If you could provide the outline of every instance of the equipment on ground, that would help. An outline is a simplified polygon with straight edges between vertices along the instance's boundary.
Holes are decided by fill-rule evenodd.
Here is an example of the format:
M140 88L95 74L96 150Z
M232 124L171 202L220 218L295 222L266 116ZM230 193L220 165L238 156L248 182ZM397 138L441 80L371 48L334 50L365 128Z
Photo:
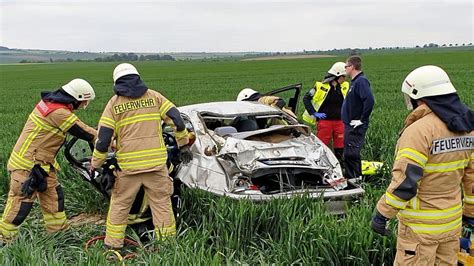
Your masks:
M464 226L462 236L460 240L460 250L458 253L458 265L470 266L474 266L474 239L473 228L470 226Z

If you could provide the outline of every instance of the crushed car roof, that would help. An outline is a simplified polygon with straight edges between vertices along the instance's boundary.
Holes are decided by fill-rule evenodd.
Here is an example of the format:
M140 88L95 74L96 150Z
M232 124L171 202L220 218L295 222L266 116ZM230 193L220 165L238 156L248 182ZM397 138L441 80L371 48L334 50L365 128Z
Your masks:
M188 114L193 111L214 113L219 114L226 116L227 115L257 113L281 113L281 111L273 107L255 102L250 102L244 101L240 102L234 101L222 101L220 102L213 102L197 104L182 106L178 108L180 112Z

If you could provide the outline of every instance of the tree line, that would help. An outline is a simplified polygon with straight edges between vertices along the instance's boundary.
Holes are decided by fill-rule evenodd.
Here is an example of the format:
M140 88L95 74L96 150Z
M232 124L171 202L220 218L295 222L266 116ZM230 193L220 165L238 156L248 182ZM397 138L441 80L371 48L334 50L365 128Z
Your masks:
M110 56L104 57L99 57L94 59L94 61L100 62L104 62L125 61L153 61L160 60L175 61L176 59L170 55L161 55L157 54L145 55L140 55L140 56L134 53L119 53L121 54L114 53L116 54Z

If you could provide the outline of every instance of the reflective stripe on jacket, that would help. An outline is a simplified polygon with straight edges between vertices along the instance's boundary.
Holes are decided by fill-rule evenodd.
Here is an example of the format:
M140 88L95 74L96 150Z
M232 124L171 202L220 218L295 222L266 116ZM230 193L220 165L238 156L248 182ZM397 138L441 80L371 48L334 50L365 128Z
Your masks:
M331 87L329 83L326 83L316 82L314 86L315 91L312 99L312 103L315 110L318 111L321 106L326 98ZM316 122L314 117L305 110L302 117L305 122L314 126ZM349 83L346 81L340 85L343 97L346 97L349 87Z
M116 157L123 174L134 174L159 170L162 165L166 163L167 157L167 150L162 135L162 121L172 125L172 120L165 114L175 105L159 93L155 91L148 89L140 98L132 98L114 95L109 101L99 121L99 132L101 127L107 127L113 129L117 147ZM93 153L92 165L96 168L102 166L107 156L107 152L101 152L95 149ZM187 144L187 130L185 129L179 132L174 132L179 146Z
M50 164L55 168L60 169L55 159L57 153L64 141L66 132L75 124L76 124L91 134L96 135L96 131L83 123L71 111L66 108L60 108L53 111L44 116L40 112L36 107L29 116L21 133L14 147L8 162L7 171L20 170L25 170L30 171L34 164L40 163L46 171L50 171Z
M388 219L397 215L398 220L409 228L425 242L435 241L460 234L463 214L474 218L474 132L468 134L451 132L443 122L431 111L427 105L422 105L413 111L407 118L396 147L396 155L392 172L392 180L386 192L377 203L377 210ZM464 188L464 212L462 202L461 183Z

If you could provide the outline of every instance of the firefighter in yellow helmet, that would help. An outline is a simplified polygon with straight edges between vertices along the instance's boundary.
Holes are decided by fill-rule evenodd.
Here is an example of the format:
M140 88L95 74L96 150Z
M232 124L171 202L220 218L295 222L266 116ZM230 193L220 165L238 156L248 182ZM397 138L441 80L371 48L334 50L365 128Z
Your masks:
M345 81L346 73L344 62L336 62L328 71L322 82L316 82L313 88L304 95L303 99L305 110L302 117L305 122L311 125L315 125L317 130L317 137L324 143L329 146L331 139L333 140L333 146L334 152L338 160L342 163L343 159L344 143L344 125L341 118L341 110L344 99L349 89L349 83Z
M88 82L82 79L74 79L54 92L41 92L41 100L30 114L9 158L7 168L10 174L10 188L0 224L0 240L10 241L17 235L19 227L31 211L35 199L38 198L42 210L45 226L48 232L52 233L68 227L64 207L64 197L63 190L56 177L59 167L55 158L68 133L90 142L96 138L96 130L86 125L72 112L81 107L86 107L89 102L95 98L94 90Z
M167 157L167 150L162 135L162 122L173 126L175 131L175 137L180 148L182 162L187 163L193 158L188 146L188 133L179 112L172 102L156 91L149 89L141 79L137 70L132 64L122 63L113 70L114 89L115 95L108 102L99 121L99 128L98 139L93 153L92 164L93 169L101 167L106 158L109 147L114 138L116 142L116 156L120 170L113 186L106 226L106 232L105 245L111 248L118 249L123 246L128 217L133 202L139 190L143 185L151 209L153 222L157 238L173 236L176 234L176 227L170 199L173 192L173 182L169 175L166 165Z
M388 233L386 226L388 220L397 216L398 222L397 251L394 265L456 265L463 214L469 222L474 220L474 205L474 116L474 112L461 102L452 83L444 70L436 66L423 66L412 71L403 81L402 88L409 109L415 108L406 119L396 146L396 155L392 173L392 180L385 193L378 202L371 226L375 232L384 235ZM464 207L461 201L464 197Z

